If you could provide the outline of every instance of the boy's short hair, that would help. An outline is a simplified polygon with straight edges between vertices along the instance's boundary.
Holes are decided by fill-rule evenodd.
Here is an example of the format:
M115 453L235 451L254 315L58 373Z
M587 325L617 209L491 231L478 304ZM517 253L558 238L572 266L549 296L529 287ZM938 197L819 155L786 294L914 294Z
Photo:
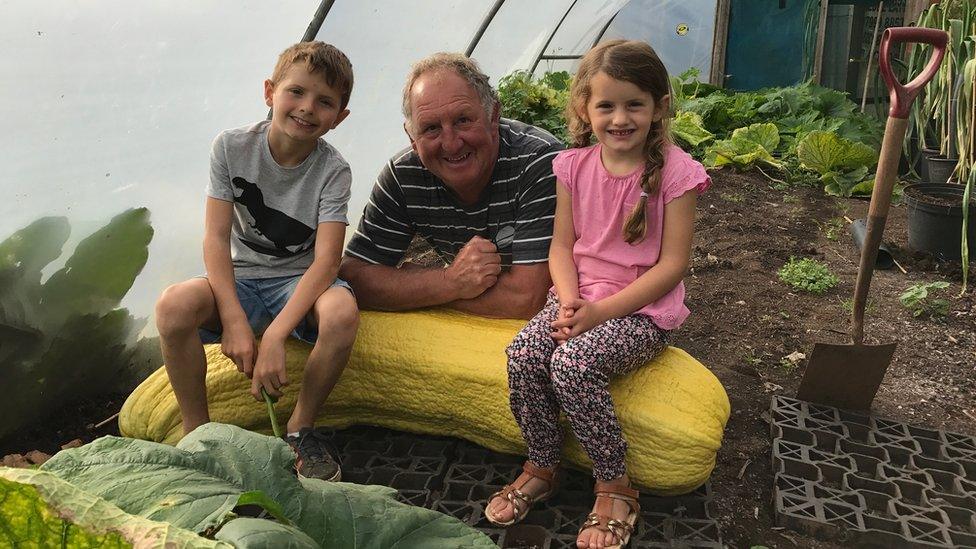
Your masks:
M328 85L340 93L340 109L344 109L348 104L353 86L353 72L351 63L345 54L333 45L318 41L296 43L285 50L280 54L271 79L272 84L276 84L282 79L289 68L298 63L306 63L310 73L321 73Z

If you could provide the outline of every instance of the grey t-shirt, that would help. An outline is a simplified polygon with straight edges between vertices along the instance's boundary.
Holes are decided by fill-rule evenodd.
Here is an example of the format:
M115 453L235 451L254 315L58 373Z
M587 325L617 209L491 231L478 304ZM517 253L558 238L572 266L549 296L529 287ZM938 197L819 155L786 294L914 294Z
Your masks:
M324 222L341 222L347 224L347 205L351 190L351 171L348 164L335 148L320 137L317 146L299 166L281 167L271 155L267 137L270 121L262 121L253 125L223 131L214 140L211 153L211 175L207 196L234 203L234 215L231 232L231 255L236 278L268 278L303 274L313 262L317 225Z

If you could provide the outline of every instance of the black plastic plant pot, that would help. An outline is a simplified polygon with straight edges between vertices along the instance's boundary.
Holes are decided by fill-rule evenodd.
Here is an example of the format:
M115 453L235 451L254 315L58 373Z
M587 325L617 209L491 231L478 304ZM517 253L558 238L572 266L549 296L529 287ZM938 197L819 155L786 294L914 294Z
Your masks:
M943 259L961 259L962 198L966 187L956 184L940 184L924 183L909 185L905 188L905 201L907 208L908 244L911 249L933 253ZM967 235L969 253L971 258L976 250L976 203L971 200L969 206L969 221Z
M550 535L546 528L538 525L518 524L508 528L505 532L502 548L519 549L548 549L550 546Z
M884 243L880 243L875 263L875 269L885 270L890 269L894 266L894 259L889 248ZM859 254L863 246L867 233L866 220L862 219L856 219L850 227L854 242Z
M919 159L916 165L918 174L921 182L925 182L929 181L928 160L931 157L940 155L938 149L921 148Z
M926 158L927 170L927 179L923 179L923 181L934 184L944 184L949 180L958 162L958 158L947 158L941 155L933 155Z

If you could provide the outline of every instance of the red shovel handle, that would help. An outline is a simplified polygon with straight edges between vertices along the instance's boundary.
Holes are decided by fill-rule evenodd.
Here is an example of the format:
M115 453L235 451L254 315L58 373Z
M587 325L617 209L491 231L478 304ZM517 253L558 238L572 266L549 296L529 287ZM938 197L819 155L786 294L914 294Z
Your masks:
M935 75L939 68L945 54L948 40L948 33L937 29L914 27L891 27L884 31L880 45L879 68L889 90L890 104L889 117L907 119L910 106L920 91ZM909 83L904 85L898 82L892 70L890 60L891 46L895 43L920 43L933 45L934 50L932 56L922 72Z

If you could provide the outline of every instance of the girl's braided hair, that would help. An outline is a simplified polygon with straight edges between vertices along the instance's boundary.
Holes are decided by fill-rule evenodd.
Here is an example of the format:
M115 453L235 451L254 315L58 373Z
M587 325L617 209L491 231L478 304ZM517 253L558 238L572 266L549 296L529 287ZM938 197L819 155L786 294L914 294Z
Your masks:
M655 51L646 42L631 40L613 40L599 44L588 52L583 58L572 83L569 103L566 110L569 131L575 147L586 147L591 144L592 128L586 115L586 108L591 95L590 80L600 71L614 79L632 83L642 90L651 94L656 106L671 93L667 70ZM646 206L648 197L656 194L659 190L664 158L665 145L672 142L669 129L671 114L667 113L658 121L652 123L644 147L645 166L640 182L643 193L640 200L625 222L622 230L625 241L631 244L642 241L646 234Z

